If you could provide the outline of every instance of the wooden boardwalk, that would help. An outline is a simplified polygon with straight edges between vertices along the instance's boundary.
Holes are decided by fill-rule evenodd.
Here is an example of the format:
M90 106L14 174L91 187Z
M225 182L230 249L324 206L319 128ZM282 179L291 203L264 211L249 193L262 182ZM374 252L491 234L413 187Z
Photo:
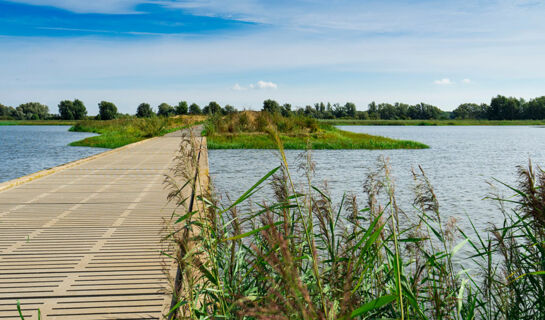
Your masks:
M164 177L172 166L181 141L180 133L141 142L71 166L54 173L0 192L0 319L19 319L15 305L20 301L25 319L36 319L39 308L43 319L161 319L171 303L170 285L165 270L176 271L171 261L159 254L164 247L161 241L165 219L170 218L174 205L167 205Z

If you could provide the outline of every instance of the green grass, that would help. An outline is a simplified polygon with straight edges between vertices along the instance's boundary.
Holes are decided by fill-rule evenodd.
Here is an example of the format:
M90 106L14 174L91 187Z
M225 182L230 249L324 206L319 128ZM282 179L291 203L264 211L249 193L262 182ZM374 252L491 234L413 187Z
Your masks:
M325 123L333 125L380 125L389 126L387 125L396 126L509 126L538 125L545 125L545 120L364 120L342 119L334 119L332 120L318 120L322 123Z
M70 131L81 132L90 132L99 134L99 136L90 137L70 143L71 146L79 146L105 148L116 148L153 137L162 135L188 127L203 120L203 117L184 116L173 118L154 118L138 119L134 118L126 119L118 119L105 121L95 120L89 120L77 122L74 126L70 128Z
M0 120L0 126L22 125L41 125L39 126L48 125L72 125L76 124L76 121L68 120Z
M418 142L394 139L360 133L354 133L340 130L327 123L319 123L314 119L302 117L283 117L278 114L272 114L265 112L252 112L248 111L223 117L211 117L205 124L205 131L209 149L274 149L278 146L274 136L278 135L285 149L304 149L308 148L315 149L421 149L428 148L428 146Z
M305 149L309 147L312 149L421 149L428 148L428 146L418 142L403 140L399 140L383 137L344 131L334 128L330 128L316 133L311 133L307 135L299 135L293 136L285 134L278 134L281 140L285 149ZM274 139L270 134L262 133L240 133L236 134L215 134L207 137L208 149L276 149L276 143Z

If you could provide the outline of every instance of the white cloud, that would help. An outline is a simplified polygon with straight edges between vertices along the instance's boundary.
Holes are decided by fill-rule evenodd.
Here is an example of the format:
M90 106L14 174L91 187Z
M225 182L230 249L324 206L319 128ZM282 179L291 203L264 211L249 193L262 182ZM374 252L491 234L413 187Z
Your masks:
M455 83L453 82L448 78L442 78L444 79L436 80L434 82L435 84L440 85L450 85Z
M277 89L278 85L272 82L260 81L258 81L256 85L257 88L262 89Z
M258 90L263 89L277 89L278 87L279 86L275 83L261 80L254 84L253 83L248 85L248 87L245 87L241 86L237 83L231 88L236 91L241 91L249 89L254 89Z
M468 84L472 82L471 79L467 78L466 78L461 81L465 84Z

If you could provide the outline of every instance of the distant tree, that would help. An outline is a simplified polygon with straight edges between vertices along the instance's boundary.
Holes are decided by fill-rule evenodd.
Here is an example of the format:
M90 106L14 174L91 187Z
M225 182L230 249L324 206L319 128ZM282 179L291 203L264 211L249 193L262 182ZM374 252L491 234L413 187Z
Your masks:
M87 111L82 101L77 99L73 101L67 100L61 101L58 106L60 118L64 120L79 120L83 119L87 115Z
M73 112L75 120L79 120L83 119L87 116L87 112L86 108L84 104L81 100L77 99L75 99L73 103Z
M292 108L291 104L285 103L287 104L282 105L281 110L281 112L282 116L287 117L289 117L290 116L292 112Z
M370 119L379 119L380 117L378 112L378 108L375 102L373 100L368 106L368 115Z
M226 105L223 110L225 114L231 114L237 112L237 111L234 107L230 105Z
M526 104L525 111L525 115L526 119L542 120L545 119L545 96L543 96L531 100Z
M6 120L13 119L12 114L16 113L15 112L15 109L12 107L7 106L0 104L0 118Z
M168 117L175 114L175 112L174 108L170 105L166 103L161 103L158 107L157 115L159 116Z
M206 114L214 114L221 113L222 109L220 105L216 102L215 101L211 101L208 105L203 108L203 113Z
M479 119L481 115L481 108L482 107L477 104L473 103L466 103L459 105L452 113L452 118L457 119Z
M175 113L178 115L183 115L188 114L188 105L186 101L180 101L176 107L175 108Z
M48 106L41 104L37 102L30 102L19 105L16 109L17 119L37 120L42 119L42 120L47 118L49 114L49 110Z
M490 109L489 107L488 112L488 119L493 120L511 120L520 119L523 115L523 109L522 105L525 104L524 100L520 100L513 97L507 97L499 95L491 99Z
M189 108L189 113L193 115L198 115L202 114L202 111L199 105L195 103L192 103Z
M58 109L61 119L66 120L74 120L73 107L73 102L69 100L64 100L59 103L58 108Z
M141 103L137 108L136 116L139 118L149 118L154 116L155 115L149 103Z
M263 102L263 109L261 110L266 111L272 113L276 113L282 111L280 110L280 106L277 101L270 99L268 99Z
M356 107L354 103L348 102L347 102L344 107L346 115L349 117L354 118L356 114Z
M117 108L114 103L106 101L102 101L98 104L99 110L99 116L100 120L109 120L114 119L117 117L118 113Z

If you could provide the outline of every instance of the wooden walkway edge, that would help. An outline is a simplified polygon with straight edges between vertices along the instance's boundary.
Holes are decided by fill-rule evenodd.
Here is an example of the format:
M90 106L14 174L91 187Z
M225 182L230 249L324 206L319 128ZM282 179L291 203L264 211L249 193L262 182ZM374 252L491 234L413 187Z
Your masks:
M37 319L39 309L43 319L162 319L172 303L170 276L176 269L174 262L160 253L166 246L161 240L165 232L164 225L172 214L175 205L166 203L168 191L163 185L164 178L172 167L181 142L181 133L147 140L57 168L52 172L0 185L4 190L0 192L0 319L19 319L16 307L19 300L25 319ZM208 174L208 167L203 170Z

